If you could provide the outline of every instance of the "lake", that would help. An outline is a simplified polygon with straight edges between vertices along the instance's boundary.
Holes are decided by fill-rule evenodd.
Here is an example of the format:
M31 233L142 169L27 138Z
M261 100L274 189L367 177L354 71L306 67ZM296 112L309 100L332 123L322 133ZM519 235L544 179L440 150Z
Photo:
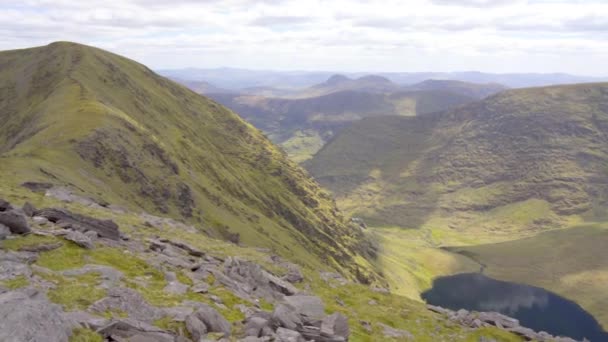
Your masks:
M541 288L496 280L479 273L466 273L452 276L441 277L434 280L432 289L423 293L422 297L427 303L455 310L462 309L477 311L492 311L504 314L519 320L521 325L537 331L545 331L555 336L565 336L579 340L586 338L592 342L599 342L608 341L608 333L604 332L597 321L577 304L573 302Z

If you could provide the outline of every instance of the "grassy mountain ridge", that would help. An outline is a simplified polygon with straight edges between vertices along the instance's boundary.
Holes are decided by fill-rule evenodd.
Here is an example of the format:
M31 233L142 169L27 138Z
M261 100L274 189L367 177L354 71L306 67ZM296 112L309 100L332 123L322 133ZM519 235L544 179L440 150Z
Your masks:
M529 231L560 226L583 220L604 220L608 188L608 143L608 83L510 90L481 101L443 112L414 118L400 117L367 118L346 129L322 149L306 166L319 181L337 194L339 206L351 214L362 216L379 223L407 227L442 226L469 232L482 230L508 234L511 230Z
M267 133L272 140L283 147L293 159L300 162L309 158L340 130L354 122L366 117L392 115L414 116L447 109L473 101L473 98L448 91L438 90L402 91L384 94L370 92L346 90L320 96L295 99L275 98L229 94L209 94L212 98L235 111L258 128Z
M205 234L253 245L272 248L284 256L335 267L363 280L373 276L365 259L360 256L368 250L361 232L345 224L329 196L297 166L259 132L226 108L154 73L143 65L105 51L73 43L61 42L43 47L0 52L0 172L4 182L16 187L24 181L41 181L69 187L103 202L121 205L134 210L138 208L202 224Z

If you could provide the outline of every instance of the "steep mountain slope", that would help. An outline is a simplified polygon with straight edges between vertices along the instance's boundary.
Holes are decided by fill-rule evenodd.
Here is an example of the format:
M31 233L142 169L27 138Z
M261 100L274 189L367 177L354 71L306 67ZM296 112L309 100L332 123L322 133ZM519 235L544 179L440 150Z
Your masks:
M455 80L438 80L430 79L404 88L411 90L444 90L478 99L482 99L489 96L508 89L508 88L500 84L494 83L483 83L485 84L459 81Z
M333 266L365 282L374 277L362 255L369 252L361 230L346 225L329 196L297 166L259 132L226 108L164 78L157 75L144 66L127 59L98 49L71 43L53 43L48 46L0 53L0 172L4 184L15 186L28 181L46 182L68 187L99 202L121 205L131 210L144 210L196 223L203 233L241 243L269 248L286 257L299 259L311 264Z
M608 84L581 84L579 85L510 90L481 101L449 111L417 117L387 117L367 118L346 129L322 149L306 166L319 182L331 189L338 197L339 206L351 214L362 216L378 223L398 225L404 227L448 227L467 233L491 232L495 236L521 231L553 228L583 220L607 220L608 191Z
M338 132L353 122L365 117L389 115L398 115L413 116L451 108L474 101L471 97L444 90L430 90L426 91L403 91L387 94L357 91L340 91L321 96L297 99L271 98L231 94L208 94L212 98L231 109L268 135L274 142L282 146L293 159L300 162L309 158Z

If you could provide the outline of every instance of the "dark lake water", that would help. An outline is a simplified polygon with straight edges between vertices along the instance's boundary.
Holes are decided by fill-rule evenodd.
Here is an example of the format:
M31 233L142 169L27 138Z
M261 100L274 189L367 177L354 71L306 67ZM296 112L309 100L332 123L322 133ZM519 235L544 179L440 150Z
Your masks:
M537 331L545 331L556 336L565 336L580 340L586 338L592 342L601 342L608 341L608 333L604 332L598 322L588 313L575 303L541 288L495 280L478 273L468 273L434 279L433 288L423 293L422 297L427 303L455 310L462 309L480 311L494 311L510 316L519 320L521 325Z

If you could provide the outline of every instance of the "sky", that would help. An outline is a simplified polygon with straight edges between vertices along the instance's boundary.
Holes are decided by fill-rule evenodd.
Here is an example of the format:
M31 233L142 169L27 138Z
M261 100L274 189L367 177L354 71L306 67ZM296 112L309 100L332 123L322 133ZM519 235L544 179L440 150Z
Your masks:
M488 72L562 72L592 76L608 76L608 0L410 0L406 1L352 0L261 0L257 1L241 0L28 0L0 1L0 50L4 50L43 45L60 40L74 41L103 48L137 60L155 69L194 67L203 68L230 67L273 70L384 71L459 71L474 70Z

